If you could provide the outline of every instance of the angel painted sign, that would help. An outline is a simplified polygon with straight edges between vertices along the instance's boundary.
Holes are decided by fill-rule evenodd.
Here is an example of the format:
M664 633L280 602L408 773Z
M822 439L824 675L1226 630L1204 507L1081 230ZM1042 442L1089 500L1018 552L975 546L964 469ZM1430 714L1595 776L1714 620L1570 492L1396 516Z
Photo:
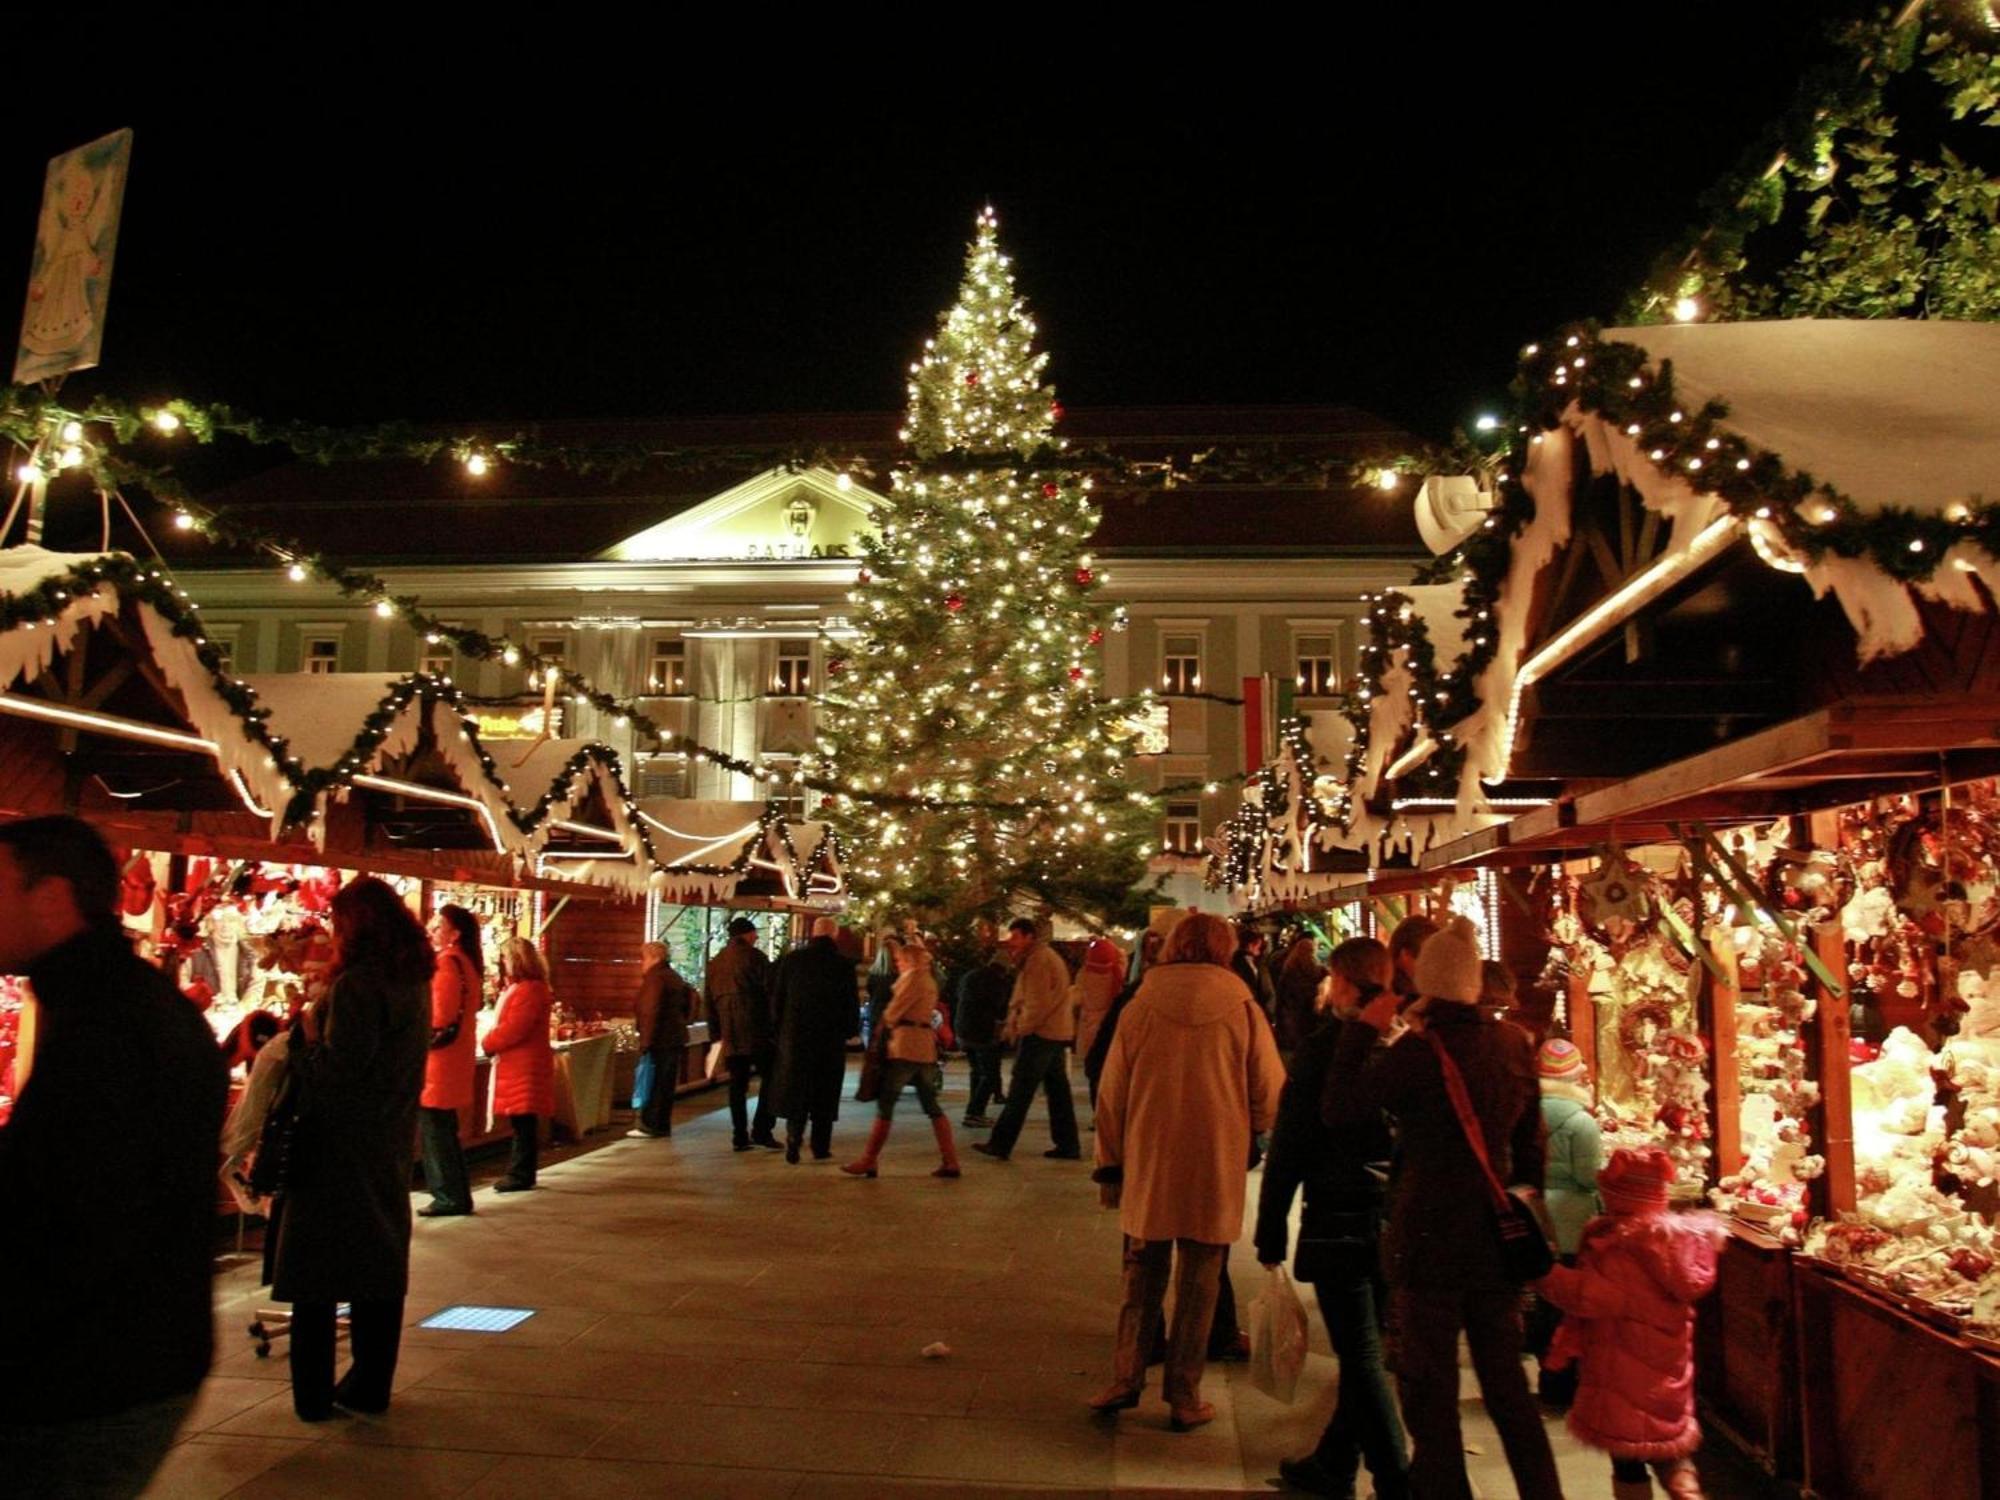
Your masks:
M126 128L51 159L48 167L13 378L17 384L43 380L98 364L115 247L133 134Z

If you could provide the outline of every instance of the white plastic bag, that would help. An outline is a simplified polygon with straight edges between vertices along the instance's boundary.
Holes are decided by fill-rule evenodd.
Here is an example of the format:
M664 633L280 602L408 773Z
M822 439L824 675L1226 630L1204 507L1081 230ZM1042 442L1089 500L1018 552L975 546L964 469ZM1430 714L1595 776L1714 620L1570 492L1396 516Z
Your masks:
M1249 1332L1251 1347L1249 1374L1253 1386L1277 1401L1288 1404L1294 1401L1307 1350L1308 1331L1306 1311L1286 1270L1282 1265L1269 1268L1265 1285L1250 1305Z

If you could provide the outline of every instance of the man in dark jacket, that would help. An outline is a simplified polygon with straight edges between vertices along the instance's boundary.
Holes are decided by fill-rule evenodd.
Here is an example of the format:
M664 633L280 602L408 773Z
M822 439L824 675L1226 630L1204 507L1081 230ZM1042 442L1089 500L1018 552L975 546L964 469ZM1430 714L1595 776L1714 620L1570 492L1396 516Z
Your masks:
M832 1132L845 1073L847 1040L858 1032L860 1023L855 964L837 947L837 922L828 916L815 919L809 943L785 956L776 967L773 990L777 1034L776 1069L771 1090L787 1126L786 1161L796 1165L809 1124L813 1159L830 1158Z
M1344 1020L1389 984L1391 967L1387 949L1374 939L1358 938L1339 944L1328 961L1336 1012L1294 1050L1264 1171L1255 1235L1259 1264L1275 1268L1285 1261L1291 1204L1301 1186L1306 1196L1293 1271L1299 1280L1311 1283L1340 1368L1336 1408L1312 1456L1279 1462L1282 1476L1296 1489L1333 1496L1352 1495L1361 1458L1366 1458L1378 1500L1400 1500L1408 1494L1406 1440L1384 1368L1381 1319L1386 1292L1380 1268L1379 1241L1392 1139L1381 1114L1338 1130L1322 1122L1319 1106L1327 1072L1344 1033Z
M749 1151L754 1144L779 1150L774 1134L775 1101L770 1091L775 1053L775 1038L770 1016L770 961L757 947L757 929L750 919L739 915L728 923L729 942L710 959L704 979L704 999L712 1037L721 1043L730 1075L728 1097L735 1151ZM753 1072L761 1081L753 1130L748 1113L748 1085Z
M649 942L642 945L644 963L634 1016L640 1048L652 1061L653 1081L636 1128L627 1134L649 1137L671 1136L673 1106L677 1096L691 1013L699 997L671 966L665 944Z
M992 923L980 922L978 936L983 951L979 962L968 968L959 980L953 1023L959 1045L965 1050L970 1068L970 1096L962 1124L969 1128L991 1128L995 1122L984 1114L987 1104L1001 1095L1001 1027L1006 1015L1012 987L1012 973L999 955Z
M1549 1442L1522 1367L1521 1292L1506 1274L1490 1188L1448 1094L1436 1049L1443 1048L1460 1074L1490 1163L1502 1183L1541 1189L1544 1143L1532 1041L1523 1030L1480 1013L1481 962L1471 925L1456 916L1424 942L1412 971L1424 1030L1406 1035L1370 1065L1378 1036L1391 1026L1401 999L1392 988L1376 996L1340 1034L1321 1094L1321 1118L1332 1129L1365 1127L1386 1109L1399 1130L1383 1259L1401 1339L1397 1373L1403 1414L1412 1438L1411 1489L1418 1495L1465 1493L1466 1485L1459 1414L1458 1338L1463 1329L1483 1394L1522 1500L1559 1500L1561 1490Z
M0 1382L0 1487L12 1493L136 1493L157 1466L205 1377L212 1356L211 1267L226 1070L214 1038L200 1014L163 974L134 955L118 923L119 868L98 833L75 817L44 817L0 827L0 972L28 976L39 1007L31 1074L0 1137Z

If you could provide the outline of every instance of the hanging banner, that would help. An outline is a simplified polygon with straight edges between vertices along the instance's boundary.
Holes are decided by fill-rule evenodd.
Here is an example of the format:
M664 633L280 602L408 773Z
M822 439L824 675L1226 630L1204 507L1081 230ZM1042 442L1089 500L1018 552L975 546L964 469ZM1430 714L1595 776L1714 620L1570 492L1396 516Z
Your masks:
M13 378L18 385L49 379L98 364L133 131L126 128L51 159L47 170Z

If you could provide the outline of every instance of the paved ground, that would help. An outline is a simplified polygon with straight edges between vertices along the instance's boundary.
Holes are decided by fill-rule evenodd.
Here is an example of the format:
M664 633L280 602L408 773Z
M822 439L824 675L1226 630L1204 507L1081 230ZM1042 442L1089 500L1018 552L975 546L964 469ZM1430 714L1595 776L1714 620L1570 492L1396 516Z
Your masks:
M1047 1142L1039 1108L1011 1165L967 1154L964 1179L933 1181L934 1147L908 1099L876 1182L849 1179L829 1165L788 1167L777 1153L732 1154L719 1093L686 1102L672 1141L619 1140L544 1169L540 1191L505 1198L480 1190L477 1216L417 1225L410 1322L460 1301L535 1308L537 1314L506 1334L406 1332L395 1403L388 1415L305 1426L292 1417L282 1349L259 1361L241 1331L259 1300L251 1267L226 1272L218 1287L223 1345L194 1417L149 1494L178 1497L389 1496L521 1497L974 1495L1029 1487L1068 1495L1277 1492L1276 1459L1309 1450L1330 1406L1333 1368L1318 1327L1300 1402L1282 1407L1249 1386L1241 1366L1212 1366L1205 1388L1219 1419L1196 1434L1169 1433L1156 1382L1145 1405L1116 1422L1089 1418L1081 1403L1107 1381L1119 1261L1115 1217L1098 1210L1085 1165L1041 1160ZM1495 1437L1468 1388L1467 1463L1484 1497L1512 1495ZM1608 1465L1553 1429L1569 1496L1608 1496ZM866 1111L849 1103L836 1148L857 1146ZM1257 1274L1247 1247L1232 1257L1247 1297ZM965 1074L955 1069L947 1102L959 1114ZM918 1351L942 1340L950 1357L927 1361ZM1724 1482L1711 1493L1748 1496L1754 1489Z

